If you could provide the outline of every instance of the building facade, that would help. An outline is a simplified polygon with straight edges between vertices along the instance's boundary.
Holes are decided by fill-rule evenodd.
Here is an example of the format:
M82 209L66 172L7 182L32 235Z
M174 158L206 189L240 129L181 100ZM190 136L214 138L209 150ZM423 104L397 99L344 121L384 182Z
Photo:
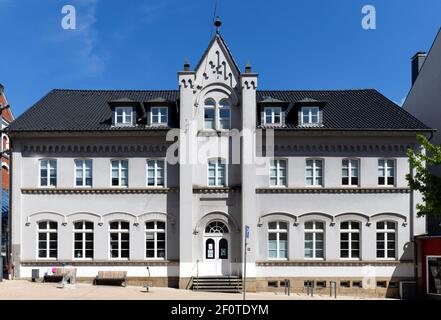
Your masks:
M149 91L53 90L14 122L9 129L12 145L12 221L13 231L12 248L15 277L30 278L32 269L48 272L54 266L74 266L79 279L90 280L101 270L123 270L128 272L129 282L144 281L150 272L154 285L190 288L195 278L210 276L242 276L246 241L247 290L278 290L288 278L295 290L303 288L305 281L312 280L317 288L329 287L331 281L336 281L340 292L355 290L371 294L397 294L399 282L414 278L414 249L411 236L425 232L425 220L416 217L415 206L422 199L408 188L405 175L410 172L405 150L418 147L415 137L416 133L429 133L431 129L374 90L257 91L259 75L247 65L244 72L240 71L222 37L217 32L194 71L186 62L183 71L178 72L178 91Z
M2 132L1 136L2 142L1 149L2 153L1 157L2 173L2 186L1 190L2 194L1 202L2 210L1 216L2 222L1 234L2 240L2 245L0 250L3 261L3 273L9 274L10 272L9 246L10 239L9 212L9 206L10 170L10 156L8 152L9 148L9 135L3 134L3 130L14 120L14 118L4 91L4 86L0 83L0 107L3 107L1 124Z
M412 87L403 106L404 109L420 119L436 130L430 137L431 144L441 145L441 111L439 107L441 103L441 31L440 28L429 52L418 52L412 59ZM417 242L418 253L417 264L418 284L420 293L434 297L441 298L441 249L440 245L441 229L441 217L427 216L427 234L418 237ZM437 165L430 168L434 174L441 176L441 166Z

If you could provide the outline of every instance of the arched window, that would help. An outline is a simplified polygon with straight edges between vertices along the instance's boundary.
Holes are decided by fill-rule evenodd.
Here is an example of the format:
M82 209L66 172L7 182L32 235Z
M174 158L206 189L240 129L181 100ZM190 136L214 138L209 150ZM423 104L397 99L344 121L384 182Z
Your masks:
M160 259L165 259L166 238L165 229L165 222L161 221L150 221L145 223L146 229L146 258L153 259L155 258Z
M58 226L57 222L51 221L42 221L38 223L38 258L43 259L56 259L57 257L58 240L58 236L57 232Z
M210 223L206 226L205 233L218 234L225 234L229 233L228 227L222 222L220 221L214 221Z
M377 233L376 239L377 245L377 255L376 255L378 259L396 259L396 223L392 221L381 221L376 223Z
M83 221L78 221L74 223L74 259L93 259L94 241L94 226L93 222Z
M215 129L215 110L216 104L214 100L212 99L206 99L204 105L204 129Z
M208 185L211 186L225 186L226 166L223 160L224 159L214 159L208 161Z
M340 224L340 257L344 259L360 259L360 223L355 221L345 221Z
M287 259L288 255L287 256L288 244L288 225L286 222L278 221L269 222L268 227L268 257L271 259Z
M305 258L312 259L324 259L324 223L319 221L309 221L305 223L305 249L304 254Z
M230 120L231 122L230 113L230 104L228 100L226 99L222 99L219 104L219 129L223 130L227 130L231 128Z
M118 259L128 259L130 251L130 231L129 222L123 221L115 221L110 223L110 254L111 258Z

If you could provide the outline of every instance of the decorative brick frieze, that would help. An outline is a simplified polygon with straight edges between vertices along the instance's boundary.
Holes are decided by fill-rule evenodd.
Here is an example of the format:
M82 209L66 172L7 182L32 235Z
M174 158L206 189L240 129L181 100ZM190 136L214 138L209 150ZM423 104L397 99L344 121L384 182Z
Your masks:
M107 260L103 261L97 260L89 260L85 261L73 260L58 260L54 261L50 260L29 260L25 261L20 261L21 266L56 267L65 265L72 266L126 266L124 267L131 266L179 266L179 261L175 260L153 261L113 261Z
M256 261L256 267L270 267L293 266L300 266L305 267L312 266L335 267L352 266L350 267L359 266L396 266L402 264L413 264L413 260L401 260L385 261L377 260L355 261L345 260L323 261L294 260L290 261Z
M177 188L88 188L90 189L84 188L32 188L28 189L21 189L22 194L165 194L177 191Z
M255 192L259 194L274 193L296 193L300 194L313 193L341 194L352 194L356 193L365 194L391 193L403 193L407 194L411 192L409 188L318 188L310 188L257 188Z

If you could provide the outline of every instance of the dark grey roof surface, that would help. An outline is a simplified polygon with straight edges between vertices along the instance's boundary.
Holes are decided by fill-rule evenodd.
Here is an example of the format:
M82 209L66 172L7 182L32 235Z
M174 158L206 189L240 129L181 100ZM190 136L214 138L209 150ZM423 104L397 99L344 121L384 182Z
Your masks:
M259 102L270 97L274 99L286 101L293 103L309 102L316 101L325 102L323 109L323 126L316 129L344 129L407 130L425 130L429 129L428 127L409 113L374 89L360 89L358 90L304 90L282 91L257 91L257 101ZM291 129L301 128L294 121L287 124L286 128ZM292 114L296 112L297 108L290 108ZM297 118L297 115L290 114L291 119Z
M166 100L177 101L180 93L176 90L148 91L122 90L67 90L57 89L52 91L14 121L9 127L10 131L77 131L122 130L145 130L146 126L126 127L111 127L112 115L111 107L108 102L123 101L128 101L147 102L152 100L161 98Z
M122 90L66 90L58 89L52 91L19 117L7 129L12 132L25 131L89 131L112 130L140 130L153 129L142 125L134 127L111 127L112 112L109 102L128 99L138 102L145 102L159 100L167 100L173 102L177 102L179 98L179 91L175 90L150 91ZM296 119L296 102L317 100L325 103L323 109L323 126L318 129L348 129L361 130L365 129L384 130L428 130L429 128L413 116L375 90L365 89L361 90L351 90L283 91L257 91L257 102L268 101L269 97L274 101L287 101L292 107L287 119ZM294 121L288 123L285 129L300 129ZM307 130L315 130L311 128Z

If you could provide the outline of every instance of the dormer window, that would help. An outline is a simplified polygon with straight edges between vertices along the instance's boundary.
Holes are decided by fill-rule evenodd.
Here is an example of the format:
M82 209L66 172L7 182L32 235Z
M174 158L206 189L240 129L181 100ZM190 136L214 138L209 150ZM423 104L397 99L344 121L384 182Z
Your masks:
M115 107L115 125L132 125L133 123L133 107Z
M281 116L282 112L281 107L265 107L264 110L264 124L267 125L271 124L272 125L280 125L281 123Z
M168 125L168 108L166 107L152 107L151 110L151 124L154 125Z
M301 110L301 124L304 125L318 125L320 120L319 119L319 107L302 107Z

